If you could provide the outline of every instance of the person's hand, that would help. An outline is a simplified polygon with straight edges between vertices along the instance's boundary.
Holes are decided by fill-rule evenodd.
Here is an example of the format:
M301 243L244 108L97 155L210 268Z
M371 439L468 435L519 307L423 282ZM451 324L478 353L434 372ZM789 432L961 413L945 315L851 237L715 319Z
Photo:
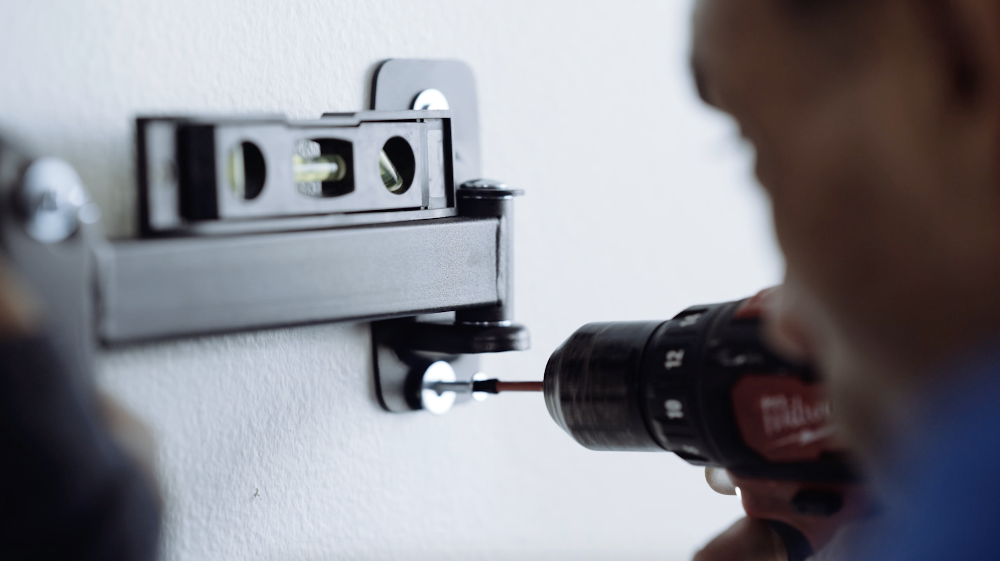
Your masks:
M814 551L819 551L828 545L842 528L851 522L865 516L870 510L867 492L859 485L822 485L788 481L777 481L740 478L718 468L706 468L706 478L713 489L727 495L738 494L747 515L714 539L694 557L695 561L786 561L788 557L785 544L768 522L779 522L792 527L804 535ZM843 497L843 506L836 512L828 515L798 513L793 506L793 497L803 489L835 491Z
M695 555L694 561L787 561L786 547L776 532L763 520L746 517L738 521L714 539ZM709 467L705 471L706 480L711 488L720 494L737 496L736 486L731 476L725 469Z
M823 549L846 523L864 516L869 510L867 493L857 485L821 485L790 481L776 481L739 478L722 469L707 468L706 478L711 488L722 494L739 496L747 516L716 537L695 556L695 561L786 561L789 556L783 541L768 521L779 522L792 527L805 537L814 551ZM817 344L822 344L823 331L815 320L808 303L793 288L777 287L763 291L755 300L761 305L764 324L764 337L770 347L787 360L798 363L813 362ZM843 496L843 507L831 515L801 514L793 507L793 499L802 489L833 491Z
M747 517L738 521L725 531L714 539L694 556L694 561L787 561L787 555L785 547L782 541L775 531L764 521Z

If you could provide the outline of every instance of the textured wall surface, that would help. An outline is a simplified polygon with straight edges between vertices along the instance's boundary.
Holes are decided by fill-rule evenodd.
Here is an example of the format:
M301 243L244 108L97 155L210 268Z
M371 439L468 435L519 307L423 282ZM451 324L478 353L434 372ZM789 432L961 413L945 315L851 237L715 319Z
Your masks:
M768 229L766 204L751 182L747 156L728 121L699 106L687 74L689 0L611 2L564 0L484 2L468 0L149 0L36 1L4 3L0 13L0 130L42 153L61 155L75 165L105 211L110 233L125 237L133 231L134 167L132 118L138 113L176 112L283 113L300 119L361 108L375 62L388 57L461 58L472 65L479 83L484 172L527 190L517 214L517 316L533 330L533 351L485 359L486 371L507 378L540 379L549 352L585 321L666 318L690 304L743 296L780 279L781 264ZM147 422L158 439L158 458L166 502L165 559L682 559L741 513L735 499L712 494L700 471L667 454L600 454L581 449L550 421L539 396L512 396L461 407L441 419L425 415L393 416L380 411L372 393L369 334L365 325L329 325L183 341L110 351L101 360L100 383Z

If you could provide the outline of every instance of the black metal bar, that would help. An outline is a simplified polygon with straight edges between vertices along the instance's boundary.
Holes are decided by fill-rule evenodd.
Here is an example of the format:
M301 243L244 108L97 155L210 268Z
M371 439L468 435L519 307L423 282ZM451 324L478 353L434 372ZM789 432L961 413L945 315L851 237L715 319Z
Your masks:
M99 287L101 292L100 337L109 344L140 340L308 323L412 315L494 304L500 300L497 290L497 220L452 218L382 226L280 234L211 238L188 238L118 242L101 252Z

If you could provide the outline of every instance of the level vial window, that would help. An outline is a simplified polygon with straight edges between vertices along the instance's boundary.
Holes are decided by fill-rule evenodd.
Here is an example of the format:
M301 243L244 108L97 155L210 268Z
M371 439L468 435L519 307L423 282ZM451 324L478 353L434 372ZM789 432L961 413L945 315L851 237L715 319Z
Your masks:
M342 188L340 184L348 174L348 166L344 157L337 153L324 153L319 142L304 139L296 142L295 153L292 158L292 170L298 193L313 197L328 197L339 196L351 190Z
M341 181L346 174L346 165L342 157L338 155L325 155L307 159L297 155L293 155L293 171L296 183L307 183L331 181Z
M403 194L408 190L414 180L415 170L415 159L412 149L406 140L398 136L389 139L384 145L379 157L379 170L382 181L387 190L395 194Z
M252 200L258 197L263 190L266 178L266 166L264 156L258 147L252 142L244 141L231 150L229 160L229 173L232 190L239 199Z

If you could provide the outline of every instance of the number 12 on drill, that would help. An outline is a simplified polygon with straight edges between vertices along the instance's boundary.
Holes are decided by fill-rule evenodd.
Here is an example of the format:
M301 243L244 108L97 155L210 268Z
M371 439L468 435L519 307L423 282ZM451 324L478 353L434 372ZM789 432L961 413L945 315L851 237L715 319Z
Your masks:
M685 353L684 349L677 350L671 350L667 351L664 365L667 371L682 367Z

